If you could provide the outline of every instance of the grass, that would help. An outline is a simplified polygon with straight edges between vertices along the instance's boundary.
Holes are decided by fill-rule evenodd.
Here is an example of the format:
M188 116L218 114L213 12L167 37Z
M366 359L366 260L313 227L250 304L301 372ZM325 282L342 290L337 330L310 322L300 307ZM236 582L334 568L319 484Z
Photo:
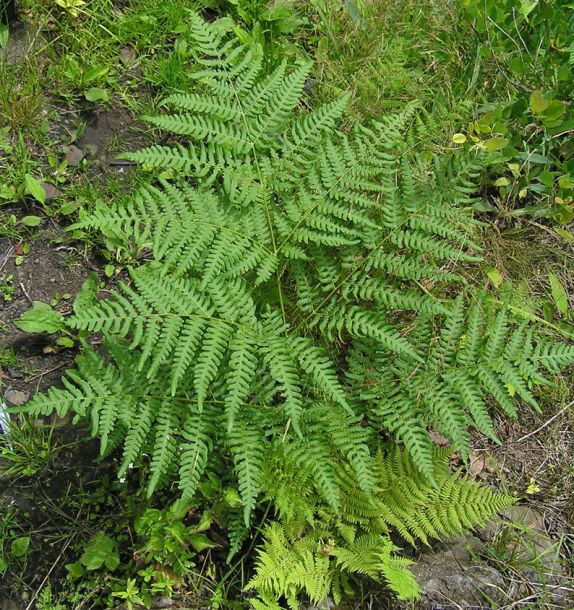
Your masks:
M35 206L25 188L27 173L54 183L64 194L38 211L57 226L69 224L81 208L91 209L96 200L111 201L122 197L127 185L143 179L138 172L125 176L96 170L90 160L77 168L61 165L65 146L79 142L92 115L122 108L135 117L153 112L162 96L189 88L185 11L199 6L194 0L131 0L121 3L105 0L59 3L24 0L22 11L30 25L27 54L16 62L0 57L0 206L24 201ZM500 126L471 140L469 125L497 106L536 87L548 88L543 65L537 65L531 84L510 74L509 62L516 49L492 51L468 22L461 20L456 3L446 0L366 0L342 3L335 0L292 2L293 30L280 20L266 19L267 3L204 2L210 9L233 19L247 41L264 43L270 64L286 54L292 62L310 58L315 61L314 80L308 83L310 106L352 92L347 122L359 119L376 120L412 102L426 111L425 140L418 145L435 153L478 149ZM37 608L104 607L109 601L103 593L116 586L116 594L136 572L132 557L121 555L127 568L119 575L96 573L73 578L63 565L76 563L90 537L100 529L110 532L121 548L133 548L132 521L148 504L133 491L138 487L135 473L124 487L92 456L89 482L76 478L73 449L68 441L55 439L52 431L27 421L14 437L14 451L0 450L13 482L31 484L29 500L38 503L34 515L7 503L0 512L0 574L10 571L15 589L35 598ZM517 218L514 214L517 198L494 184L512 160L494 157L484 173L485 269L495 270L501 277L500 289L512 292L515 304L547 321L548 327L572 338L573 281L571 228L563 223L561 233L543 219ZM547 511L568 512L567 499L574 486L574 468L568 453L572 448L572 412L540 436L554 449L527 445L537 459L520 461L520 476L507 475L512 487L525 494L529 470L542 486ZM106 265L114 265L114 273L134 260L132 253L119 250L112 237L104 244L82 231L65 238L75 240L79 253L71 253L70 263L97 247L100 277ZM30 587L25 558L10 557L10 541L31 531L38 570L57 559L58 564L44 588ZM511 526L493 543L491 561L502 565L510 576L524 575L522 563L508 551L524 533ZM244 565L223 578L223 592L214 582L215 574L207 574L214 607L239 608L246 604L232 601L242 587ZM34 237L19 225L21 208L0 208L0 238L17 241ZM566 403L571 389L565 381L545 397L544 417L548 419ZM2 272L0 279L0 307L13 301L15 288L11 274ZM554 273L566 291L569 312L559 310L548 279ZM18 355L10 347L0 349L0 369L18 365ZM511 453L513 441L545 421L527 421L511 435L506 447ZM119 153L130 141L121 130L108 142L109 149ZM65 467L64 488L47 493L43 483L52 483L61 467ZM508 122L526 141L533 133L510 118ZM552 195L528 191L527 199L533 206L544 195L546 206ZM570 529L554 550L561 555L572 541ZM452 141L453 134L461 132L470 135L462 148ZM523 560L537 572L540 567L537 556ZM552 165L556 181L569 167ZM525 184L538 184L540 173L532 172ZM511 459L509 455L494 454L498 462ZM567 520L559 524L564 529L573 525Z
M0 367L4 368L13 367L17 365L19 361L17 356L13 349L9 348L0 348Z
M348 90L354 95L351 110L358 117L371 118L410 102L414 102L431 107L435 104L453 103L461 73L466 69L460 56L463 45L462 34L452 20L452 3L427 1L421 3L413 2L365 1L354 10L348 8L336 9L338 2L326 1L322 9L318 10L314 20L319 33L316 53L318 78L322 97L329 99Z

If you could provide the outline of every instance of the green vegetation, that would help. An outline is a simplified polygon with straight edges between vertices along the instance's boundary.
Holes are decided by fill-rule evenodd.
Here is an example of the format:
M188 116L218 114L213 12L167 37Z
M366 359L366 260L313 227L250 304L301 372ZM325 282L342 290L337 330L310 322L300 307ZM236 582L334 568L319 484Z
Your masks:
M383 583L387 596L413 603L421 596L412 568L416 549L479 527L519 499L501 480L480 482L466 471L477 437L496 447L506 442L504 421L537 417L566 395L560 376L574 361L571 257L574 204L573 128L574 8L564 0L359 1L137 0L117 4L109 0L24 0L27 29L23 59L10 58L12 34L1 29L0 158L0 236L13 248L0 265L0 311L8 311L6 332L41 333L41 354L62 357L48 373L68 368L60 380L32 372L13 345L0 348L0 385L24 384L33 396L23 405L9 402L10 432L0 444L0 475L16 489L26 481L40 499L32 512L0 497L0 573L37 608L149 608L157 596L177 596L216 608L268 610L333 600L340 605L369 579ZM82 289L56 284L45 302L30 297L17 270L43 264L33 248L41 241L63 250L69 271L88 256ZM60 555L45 554L53 567L39 589L26 585L35 552L44 558L46 529ZM488 561L503 563L506 551L501 538ZM43 487L60 476L57 502ZM74 463L85 442L86 458ZM97 133L105 119L111 133Z

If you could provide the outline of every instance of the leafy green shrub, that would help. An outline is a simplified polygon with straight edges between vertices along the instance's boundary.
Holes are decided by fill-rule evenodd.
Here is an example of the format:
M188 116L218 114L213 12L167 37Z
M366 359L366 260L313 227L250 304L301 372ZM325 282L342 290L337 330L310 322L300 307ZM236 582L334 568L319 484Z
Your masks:
M501 67L518 83L523 79L536 88L549 84L554 87L572 87L574 79L571 69L574 59L574 10L569 0L530 0L525 2L520 0L461 0L461 8L483 41L488 40L488 46L484 51L485 56L502 63Z
M163 104L175 112L147 118L150 123L177 136L172 146L154 146L125 156L155 171L158 181L140 189L128 203L99 205L93 212L82 214L72 229L97 229L110 242L136 254L128 277L102 299L92 277L78 296L67 325L81 334L102 333L104 349L86 348L62 385L34 398L27 408L33 415L73 413L76 419L88 418L105 454L124 444L120 476L149 456L148 494L177 480L183 499L196 501L203 482L213 478L238 489L240 501L229 504L230 557L239 550L260 502L271 502L279 522L269 525L253 584L266 604L284 595L293 606L301 590L317 601L332 589L337 593L350 572L382 577L400 597L416 596L416 587L389 535L393 529L412 542L454 533L481 523L512 500L448 472L446 456L433 450L429 430L439 430L463 456L468 452L468 427L474 427L494 437L487 405L494 403L511 417L518 413L518 396L535 406L532 386L547 383L539 369L554 372L574 361L574 348L550 341L524 323L516 324L504 306L475 295L464 288L463 266L480 261L471 211L478 162L469 156L430 165L411 152L409 133L416 121L414 106L371 126L358 125L345 134L336 128L348 100L343 98L309 112L298 111L310 65L288 70L285 62L266 76L258 47L242 45L219 26L191 17L194 92L170 96ZM269 579L264 571L284 549L293 569ZM334 547L332 552L318 552L318 543Z

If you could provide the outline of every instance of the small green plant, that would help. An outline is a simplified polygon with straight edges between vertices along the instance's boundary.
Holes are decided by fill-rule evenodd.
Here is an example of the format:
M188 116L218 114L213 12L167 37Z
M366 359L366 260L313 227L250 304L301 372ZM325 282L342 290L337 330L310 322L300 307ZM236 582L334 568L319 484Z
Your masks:
M30 477L41 474L48 468L53 457L52 437L53 427L46 429L43 425L39 425L30 418L25 417L17 424L10 424L9 429L10 444L0 444L0 477L18 478L23 477Z
M568 132L572 119L568 116L564 102L553 98L548 94L544 95L539 91L534 91L530 96L530 101L527 106L527 96L507 104L499 104L493 109L481 115L467 125L466 129L470 144L490 152L490 170L494 175L493 182L498 191L499 199L517 216L531 216L537 218L548 218L563 224L569 223L574 217L573 197L574 193L574 165L570 162L569 139L555 136L564 128Z
M149 608L149 595L142 594L136 579L128 578L124 587L123 590L118 590L113 592L111 596L121 599L125 604L129 610L133 610L134 604L146 606L144 607Z
M139 561L152 567L152 576L157 582L152 585L152 589L160 589L167 584L171 587L170 583L162 583L162 577L171 572L171 579L176 582L193 571L194 566L193 559L196 553L218 546L203 533L211 527L211 519L208 512L204 512L199 522L193 526L183 523L190 509L189 501L179 500L168 508L161 510L152 508L147 510L135 521L135 531L141 539L141 545L137 552ZM149 575L148 569L145 575Z
M2 498L0 501L0 576L4 576L9 569L13 571L18 571L25 565L29 551L30 543L31 540L29 536L22 535L19 526L14 508L6 499Z
M75 55L70 54L63 57L61 65L62 76L68 84L73 92L78 92L84 96L86 100L92 102L101 101L105 102L109 101L109 93L105 86L114 83L114 76L109 65L86 65Z
M14 277L13 273L4 275L0 284L0 294L4 302L4 303L11 302L13 299L15 294Z
M83 0L56 0L56 4L63 9L68 12L71 17L79 17L80 9L86 5L86 2Z
M56 601L51 588L50 584L45 585L37 596L36 602L36 606L37 610L66 610L66 606Z
M80 558L80 564L90 571L99 569L105 566L106 569L111 572L117 568L120 562L119 555L117 551L115 542L109 535L99 532L88 541L84 548L84 552Z
M32 308L23 314L16 323L19 328L26 332L31 332L53 334L59 334L55 341L56 345L65 348L74 347L74 338L73 334L69 332L65 324L63 315L49 304L39 301L35 301ZM86 286L91 286L95 280L93 275L91 279L86 282Z
M14 350L10 348L6 348L2 347L0 350L0 368L14 367L18 365L19 361L18 357Z
M233 20L233 32L241 42L247 45L261 45L264 51L264 60L273 66L290 52L298 55L298 50L288 42L289 38L297 34L309 24L298 3L287 0L279 0L271 3L266 0L201 0L204 6L222 11L228 19Z

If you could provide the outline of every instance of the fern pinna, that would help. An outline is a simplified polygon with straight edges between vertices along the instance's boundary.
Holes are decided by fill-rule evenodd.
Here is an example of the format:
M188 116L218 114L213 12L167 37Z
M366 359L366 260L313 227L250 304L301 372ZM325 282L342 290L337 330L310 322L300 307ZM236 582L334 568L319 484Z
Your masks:
M427 493L445 501L460 482L436 466L429 430L438 429L463 456L468 452L468 429L473 426L495 439L488 408L495 402L507 415L516 416L519 398L535 406L532 385L546 382L538 368L553 372L574 361L574 349L539 337L526 323L516 325L505 307L488 316L483 312L496 306L485 297L468 308L461 266L480 261L480 248L472 238L477 226L470 213L477 163L470 159L432 169L411 151L409 133L417 110L412 107L369 126L359 125L344 133L336 127L348 101L344 98L309 112L299 109L309 64L289 69L285 63L266 76L257 46L243 47L219 22L209 25L193 14L190 19L196 90L164 100L170 112L146 119L153 125L176 136L171 146L156 146L124 155L163 176L138 190L128 203L105 205L81 214L73 228L96 230L120 248L137 253L127 279L102 300L91 278L78 298L69 328L104 335L103 350L86 349L62 385L34 398L27 408L33 414L71 413L90 419L93 435L101 438L102 454L123 444L120 476L144 455L150 455L148 494L176 479L184 497L195 499L201 479L213 473L238 487L242 502L242 519L232 514L232 552L239 547L257 503L268 497L280 511L280 494L266 473L271 462L281 471L297 470L313 482L326 509L310 505L301 509L311 523L319 513L342 514L353 501L364 504L369 515L358 521L365 532L356 535L382 562L364 573L388 575L402 566L389 539L372 538L372 521L414 539L449 533L480 522L505 503L503 498L442 525L437 513L404 519L384 519L388 496L380 496L375 454L393 452L393 443L405 445L400 460L415 474L410 494ZM334 554L339 565L352 572L353 557ZM295 580L280 595L302 590ZM325 527L312 534L327 544ZM347 525L334 521L329 526L349 533ZM343 471L355 481L349 489Z

